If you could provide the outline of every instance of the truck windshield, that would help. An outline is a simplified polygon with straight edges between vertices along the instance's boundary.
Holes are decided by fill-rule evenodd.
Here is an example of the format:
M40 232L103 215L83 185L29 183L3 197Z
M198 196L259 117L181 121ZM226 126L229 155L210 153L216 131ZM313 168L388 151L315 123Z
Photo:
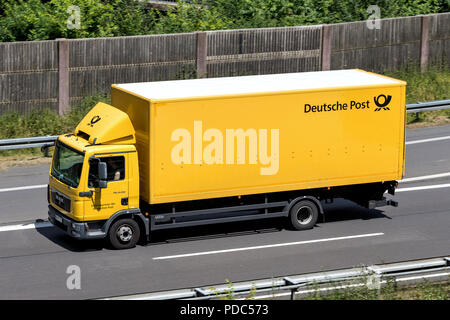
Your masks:
M52 166L52 175L61 181L67 184L72 187L76 188L79 184L83 163L84 158L84 154L71 148L70 148L59 142L56 143L54 158Z

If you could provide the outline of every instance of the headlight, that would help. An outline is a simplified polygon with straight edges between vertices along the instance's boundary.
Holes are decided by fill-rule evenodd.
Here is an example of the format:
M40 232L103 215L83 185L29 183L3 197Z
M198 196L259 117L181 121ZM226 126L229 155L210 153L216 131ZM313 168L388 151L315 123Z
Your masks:
M72 229L77 230L75 231L80 231L81 229L82 228L78 225L74 223L72 223Z

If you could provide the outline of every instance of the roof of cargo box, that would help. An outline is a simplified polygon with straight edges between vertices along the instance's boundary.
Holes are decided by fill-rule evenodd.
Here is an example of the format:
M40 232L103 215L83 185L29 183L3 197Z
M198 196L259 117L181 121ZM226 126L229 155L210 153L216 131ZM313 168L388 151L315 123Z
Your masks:
M275 74L248 76L213 78L148 82L119 84L115 86L148 99L157 100L188 98L243 94L255 94L260 93L305 90L350 87L361 87L379 85L387 85L404 84L405 82L391 78L357 69L343 70L310 72Z

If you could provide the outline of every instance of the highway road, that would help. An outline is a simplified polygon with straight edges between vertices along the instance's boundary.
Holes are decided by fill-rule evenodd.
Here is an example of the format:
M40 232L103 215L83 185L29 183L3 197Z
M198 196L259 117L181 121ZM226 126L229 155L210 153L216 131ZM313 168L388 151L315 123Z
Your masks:
M395 198L399 203L399 207L386 207L368 210L344 200L337 201L333 207L327 206L326 221L307 231L293 231L285 229L282 220L251 222L155 232L152 241L147 245L124 251L111 250L101 241L80 242L69 238L46 222L47 218L45 187L49 165L11 168L0 173L0 299L72 299L97 298L174 289L222 284L228 279L235 282L374 264L395 262L450 255L450 129L449 125L441 127L407 130L406 164L406 181L401 183ZM70 265L80 266L82 288L70 290L65 286L69 276L66 272Z

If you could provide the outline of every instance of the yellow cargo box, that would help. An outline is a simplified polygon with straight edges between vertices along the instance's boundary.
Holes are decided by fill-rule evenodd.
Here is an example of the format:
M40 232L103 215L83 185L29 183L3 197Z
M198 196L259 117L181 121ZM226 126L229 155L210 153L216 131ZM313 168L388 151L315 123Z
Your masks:
M316 188L342 186L402 179L404 170L405 108L405 82L361 70L329 71L205 79L122 84L112 86L112 105L128 114L136 132L136 144L139 160L141 199L152 204Z

